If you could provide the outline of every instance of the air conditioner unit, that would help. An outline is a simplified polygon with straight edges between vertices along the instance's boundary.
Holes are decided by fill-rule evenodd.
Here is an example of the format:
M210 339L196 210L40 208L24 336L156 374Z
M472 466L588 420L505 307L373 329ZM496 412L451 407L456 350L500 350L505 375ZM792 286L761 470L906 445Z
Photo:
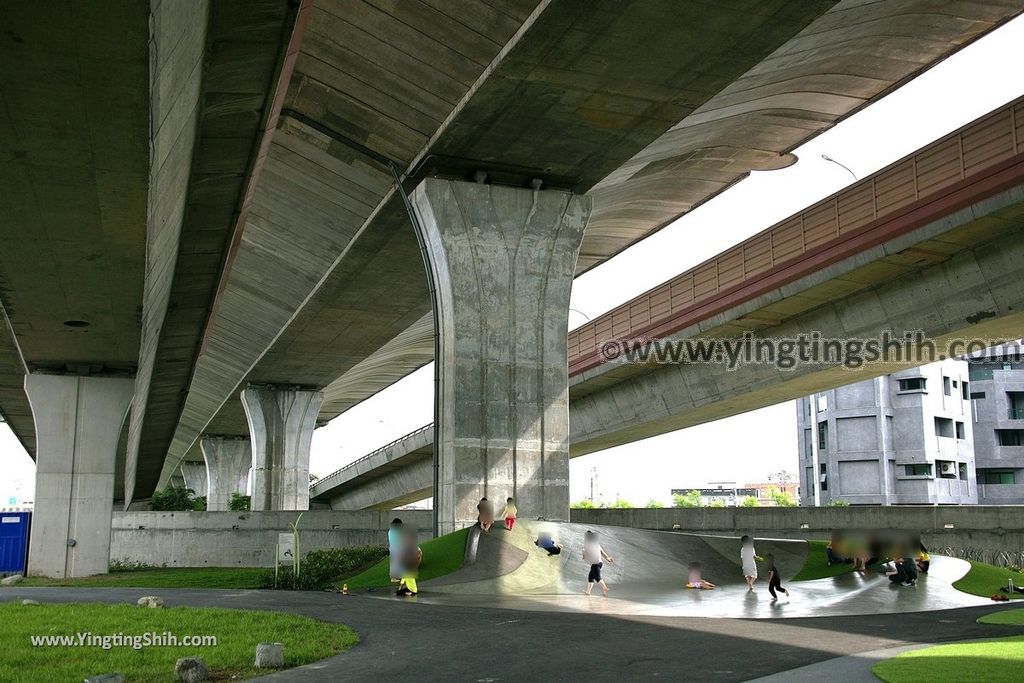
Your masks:
M956 474L956 463L952 462L942 462L940 465L940 474Z

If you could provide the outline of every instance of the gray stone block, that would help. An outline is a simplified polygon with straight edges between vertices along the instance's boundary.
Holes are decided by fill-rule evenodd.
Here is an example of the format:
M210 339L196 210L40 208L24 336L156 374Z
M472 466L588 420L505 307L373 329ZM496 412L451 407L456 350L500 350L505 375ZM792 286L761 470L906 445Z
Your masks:
M143 596L138 599L137 605L141 607L157 608L161 608L165 606L163 599L157 596Z
M20 574L14 574L14 575L4 578L0 581L0 585L13 585L21 581L24 577Z
M282 668L284 665L283 648L283 643L259 643L256 648L255 668Z
M31 599L23 599L21 604L25 606L37 606L42 604L39 601Z
M208 679L209 673L203 657L186 657L177 659L175 666L175 674L176 680L185 683L202 683Z
M84 683L125 683L125 677L120 673L110 673L93 676L84 679Z

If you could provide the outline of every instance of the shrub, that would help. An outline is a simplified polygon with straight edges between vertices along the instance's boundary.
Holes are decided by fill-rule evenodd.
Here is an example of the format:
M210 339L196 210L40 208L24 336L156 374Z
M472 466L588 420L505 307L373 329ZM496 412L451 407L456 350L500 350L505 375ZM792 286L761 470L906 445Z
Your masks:
M634 507L630 502L621 498L617 498L609 507L613 508L622 509L630 509Z
M647 503L645 507L650 508L660 509L665 507L662 502L654 499L650 499Z
M193 490L181 487L169 486L161 490L154 492L151 499L151 506L154 511L187 511L195 509L194 505Z
M296 578L291 567L281 567L279 573L276 587L273 569L267 569L261 577L261 586L265 588L275 588L283 590L321 590L329 587L346 577L369 565L377 562L388 555L388 548L378 546L362 546L358 547L336 548L310 551L302 558L300 575Z
M594 509L598 506L592 501L588 499L585 499L572 503L570 507L573 509Z
M244 495L234 492L230 496L228 507L230 511L249 511L251 507L251 497L247 495Z
M759 502L757 498L752 496L747 496L741 501L740 506L743 507L759 507Z
M674 507L683 508L690 508L703 507L703 501L699 490L691 490L684 494L675 494L673 497L673 503Z
M193 510L198 511L206 511L207 507L207 496L199 496L194 498L193 499Z
M849 507L849 503L847 501L840 499L831 500L827 503L827 507Z

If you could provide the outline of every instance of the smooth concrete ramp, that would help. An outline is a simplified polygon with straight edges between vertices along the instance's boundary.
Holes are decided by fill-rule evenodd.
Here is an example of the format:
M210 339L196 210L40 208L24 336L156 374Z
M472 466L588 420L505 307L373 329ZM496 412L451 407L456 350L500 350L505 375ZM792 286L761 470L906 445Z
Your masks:
M411 601L538 611L593 611L612 615L681 616L768 618L915 612L988 604L988 600L956 591L951 584L965 574L970 565L958 559L933 556L931 573L922 576L916 587L895 586L879 571L790 584L788 580L804 565L808 545L802 541L755 538L756 551L762 557L772 553L791 596L773 603L767 591L767 576L760 576L753 593L747 591L739 562L740 538L639 530L628 528L546 522L518 522L513 532L506 531L499 521L487 534L479 534L475 560L450 575L420 583L421 593ZM590 597L583 596L589 566L582 558L584 532L590 530L598 531L602 545L616 562L605 564L603 575L612 590L606 599L597 587ZM703 577L719 586L713 591L689 590L684 587L690 562L700 562ZM541 531L548 531L563 548L561 555L550 557L533 543Z

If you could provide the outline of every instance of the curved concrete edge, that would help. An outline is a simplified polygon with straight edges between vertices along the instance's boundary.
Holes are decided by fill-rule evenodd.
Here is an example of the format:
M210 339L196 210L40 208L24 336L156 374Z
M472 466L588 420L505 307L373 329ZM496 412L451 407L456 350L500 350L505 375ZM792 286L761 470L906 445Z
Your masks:
M745 683L819 683L824 680L836 680L845 683L878 683L879 679L872 673L872 667L876 664L905 652L927 648L948 643L919 643L882 649L829 659L824 661L771 675L750 680Z

